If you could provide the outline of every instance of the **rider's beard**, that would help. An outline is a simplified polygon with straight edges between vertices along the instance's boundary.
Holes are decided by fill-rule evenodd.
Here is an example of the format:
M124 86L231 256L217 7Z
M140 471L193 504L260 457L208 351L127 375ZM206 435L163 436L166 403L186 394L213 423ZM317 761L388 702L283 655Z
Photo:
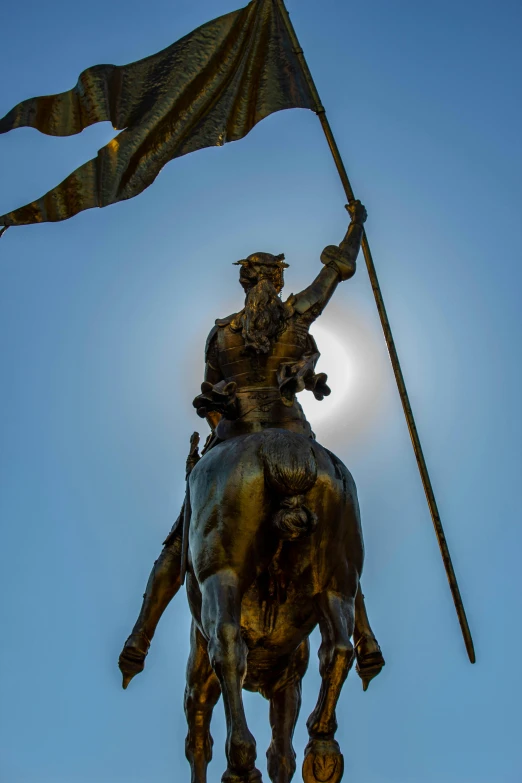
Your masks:
M270 343L281 331L284 321L284 306L273 284L268 279L261 279L255 286L248 291L246 298L244 312L242 316L242 334L247 348L251 348L257 353L268 353L270 349Z

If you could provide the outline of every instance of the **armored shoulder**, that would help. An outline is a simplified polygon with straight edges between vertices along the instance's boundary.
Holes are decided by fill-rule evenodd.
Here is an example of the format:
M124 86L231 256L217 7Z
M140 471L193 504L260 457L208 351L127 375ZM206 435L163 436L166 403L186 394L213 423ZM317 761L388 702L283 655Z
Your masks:
M225 318L220 319L216 319L215 323L216 325L214 328L224 327L232 323L237 316L241 314L242 313L234 313Z
M220 319L216 319L215 324L208 336L205 347L205 361L210 364L217 366L217 337L219 329L234 324L235 320L242 313L234 313L227 317Z
M212 329L209 334L206 341L205 350L205 360L208 364L209 360L212 363L210 358L214 348L216 341L217 334L219 326L216 324Z

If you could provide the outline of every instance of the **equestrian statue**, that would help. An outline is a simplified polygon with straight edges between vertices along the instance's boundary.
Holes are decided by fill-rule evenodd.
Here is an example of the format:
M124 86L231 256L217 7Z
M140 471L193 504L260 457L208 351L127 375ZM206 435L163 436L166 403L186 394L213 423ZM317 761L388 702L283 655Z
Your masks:
M320 257L324 266L308 289L282 300L285 257L259 252L239 262L239 280L247 297L242 311L216 322L208 337L205 353L205 378L193 405L212 430L200 457L195 432L187 462L187 487L184 506L151 572L139 617L119 656L124 688L142 670L158 621L185 579L192 620L185 703L188 732L185 745L193 783L205 783L212 752L211 715L222 694L227 726L225 783L259 783L262 775L256 767L256 742L248 728L242 700L242 689L259 692L270 702L271 742L267 752L268 775L273 783L290 783L297 767L292 739L300 708L302 680L309 664L309 636L318 625L320 630L319 668L322 682L317 704L307 722L309 737L303 767L304 783L340 783L345 765L336 738L336 704L354 659L365 690L385 663L367 617L361 585L364 551L356 487L350 472L337 457L317 442L296 396L305 389L321 400L330 394L325 373L314 372L320 353L308 329L326 306L340 282L353 277L367 214L359 200L346 206L352 220L340 246L327 246Z

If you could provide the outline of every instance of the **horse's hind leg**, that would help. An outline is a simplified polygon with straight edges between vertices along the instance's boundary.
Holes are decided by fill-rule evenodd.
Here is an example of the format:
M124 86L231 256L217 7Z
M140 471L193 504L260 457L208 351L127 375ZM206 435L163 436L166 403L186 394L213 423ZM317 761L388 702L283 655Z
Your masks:
M248 728L242 700L242 686L246 674L247 656L247 649L241 635L240 625L242 596L238 583L238 578L232 569L227 568L208 577L200 585L202 596L202 609L201 614L204 631L208 639L208 653L213 668L220 682L224 703L227 726L227 736L226 751L228 768L222 779L223 783L253 783L261 781L261 773L255 768L256 752L256 743Z
M309 644L306 638L292 656L289 665L267 695L270 700L270 722L272 730L272 740L267 752L267 758L268 772L272 783L290 783L296 770L296 756L292 742L293 736L301 705L301 687L302 679L308 666L309 656Z
M219 698L221 692L219 682L210 664L207 651L207 644L193 620L191 630L191 647L187 670L187 682L185 692L185 711L188 727L188 732L185 744L186 755L191 767L191 783L207 783L207 767L212 757L212 738L210 734L210 723L213 709Z
M354 630L354 599L327 590L319 599L320 618L319 622L322 640L319 652L320 668L322 683L317 705L307 722L310 741L306 749L303 770L303 778L306 783L339 783L343 775L344 761L338 745L334 738L337 728L336 707L343 685L353 661L354 650L350 640Z

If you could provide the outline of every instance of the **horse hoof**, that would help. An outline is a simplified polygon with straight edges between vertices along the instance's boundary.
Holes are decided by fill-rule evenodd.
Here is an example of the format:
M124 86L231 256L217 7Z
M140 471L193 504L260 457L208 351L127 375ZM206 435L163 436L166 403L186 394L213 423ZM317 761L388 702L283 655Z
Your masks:
M133 677L142 672L145 665L145 659L147 655L150 644L148 637L143 633L138 632L130 635L126 641L122 651L120 654L118 664L123 677L122 688L126 689Z
M296 756L292 746L278 749L274 746L272 742L266 754L267 758L267 769L270 780L274 783L290 783L294 776L296 769Z
M363 690L366 691L372 679L376 677L381 671L385 663L380 647L376 639L371 637L361 637L356 647L357 664L356 669L357 673L362 680Z
M312 740L308 743L305 753L305 757L302 770L304 783L339 783L343 777L344 767L344 758L340 751L338 743L333 740L328 741Z
M222 783L262 783L262 773L256 768L248 773L242 774L238 774L231 771L227 770L222 777Z

